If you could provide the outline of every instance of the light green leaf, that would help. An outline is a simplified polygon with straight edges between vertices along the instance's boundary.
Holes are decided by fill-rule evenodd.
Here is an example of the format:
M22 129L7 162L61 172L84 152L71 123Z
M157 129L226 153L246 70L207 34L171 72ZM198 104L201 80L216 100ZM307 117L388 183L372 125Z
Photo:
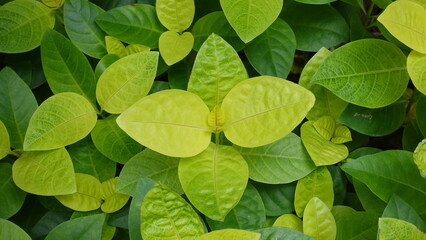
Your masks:
M186 195L191 202L198 210L211 219L219 221L223 221L225 217L240 200L246 186L248 177L248 168L247 164L241 155L236 150L229 146L217 145L211 143L207 149L200 154L190 158L182 158L179 165L179 178Z
M408 84L408 74L406 68L406 58L400 49L391 43L383 40L373 39L364 39L349 43L335 50L324 62L319 68L312 79L313 83L322 85L330 90L339 97L348 102L361 106L371 108L377 108L386 106L394 102L402 96Z
M5 219L0 219L0 239L11 240L31 240L31 237L22 229L17 225L16 224Z
M295 133L290 133L279 140L267 145L254 148L244 148L234 145L234 147L244 158L246 160L249 167L249 177L254 180L260 182L272 184L289 183L304 177L316 168L308 154L303 146L301 139Z
M63 6L64 2L64 0L44 0L40 1L42 2L47 6L51 8L58 8Z
M217 105L221 104L224 98L235 85L248 77L244 66L236 51L226 42L219 36L215 34L211 34L201 47L196 57L188 85L188 91L197 94L206 103L210 110L211 110Z
M340 144L352 141L351 133L349 129L345 126L341 125L337 127L334 133L334 135L331 139L331 142L338 144Z
M426 54L426 29L424 23L426 20L426 9L421 5L415 2L411 1L395 1L386 7L385 11L378 17L378 21L384 25L388 31L400 41L409 47L416 51L421 53Z
M340 219L336 219L337 229L337 233L336 240L361 239L372 240L376 240L377 233L378 227L378 215L373 213L365 212L355 212Z
M147 51L150 51L150 48L144 45L138 44L130 44L126 46L126 55L130 55L136 53Z
M107 50L108 54L114 54L121 58L125 57L126 55L126 48L122 42L116 38L111 36L105 36L106 52Z
M296 187L294 204L296 213L299 217L303 216L305 209L309 201L314 197L319 199L330 209L332 208L334 199L333 184L331 175L326 167L319 167L314 171L307 176L299 180Z
M121 114L117 119L118 125L131 137L143 145L153 150L165 155L175 157L187 157L196 155L206 149L210 141L211 133L207 122L207 118L209 111L207 107L197 95L181 90L164 90L143 98Z
M98 214L82 217L76 218L62 223L55 227L48 235L44 240L53 240L60 239L64 240L87 239L101 239L103 226L106 216L105 214Z
M37 1L31 0L17 0L7 3L0 7L0 52L11 53L27 52L39 46L45 31L54 27L55 19L53 12L43 4Z
M29 152L24 152L19 159L16 160L13 165L13 179L16 185L23 190L29 193L46 196L71 194L77 191L76 181L73 167L71 159L65 148L61 148L49 151Z
M69 92L77 93L87 98L92 104L96 104L95 92L96 82L94 73L88 60L65 36L53 30L47 30L43 38L41 45L41 57L43 66L43 70L50 88L54 93Z
M292 240L313 240L315 239L298 231L290 228L284 227L272 227L268 228L264 228L255 231L262 234L260 240L275 240L279 239Z
M120 59L120 57L114 54L110 54L106 55L100 60L96 66L95 71L95 75L96 79L100 79L99 78L106 69L113 63Z
M334 205L331 210L331 212L333 215L336 222L337 223L341 220L357 212L357 211L352 208L348 206L342 205Z
M236 1L232 0L220 0L221 6L228 21L237 33L240 38L246 43L249 42L265 31L278 17L283 6L283 0L271 0L267 1L263 0L259 1L241 0Z
M74 210L79 211L90 211L98 209L101 205L102 201L101 188L101 184L98 179L93 176L87 174L77 173L76 172L75 176L77 187L77 192L67 195L55 196L57 200L61 202L65 206Z
M95 17L105 11L96 5L86 0L66 0L64 6L64 24L66 32L73 44L86 54L95 58L100 59L107 54L104 38L105 34L95 22Z
M318 198L317 197L313 197L306 206L303 216L303 229L305 234L313 237L317 240L335 240L336 236L336 223L334 218L330 211L329 207Z
M44 101L32 116L25 136L24 145L24 150L48 150L62 147L76 142L87 136L96 124L97 116L95 111L89 101L82 96L75 93L68 92L54 95Z
M418 169L419 169L421 176L426 179L426 139L424 139L418 144L413 154L414 163L416 164Z
M401 198L396 195L393 195L390 199L388 203L388 204L383 212L382 217L396 218L402 220L409 222L413 224L422 231L426 231L426 224L424 221L411 206L407 203Z
M331 117L329 116L326 116L322 117L317 120L312 124L314 128L324 139L329 140L334 136L334 133L336 128L336 124L335 120Z
M36 110L38 106L37 102L31 90L25 82L9 67L5 67L0 72L0 121L2 121L6 127L10 138L10 145L12 148L21 149L23 148L24 137L31 117Z
M379 218L379 230L378 239L381 240L424 240L426 239L426 234L422 232L414 225L405 221L397 219L391 218Z
M292 82L279 78L267 76L261 76L248 79L242 82L233 88L224 99L222 106L225 116L225 122L223 129L226 137L235 144L244 147L255 147L271 143L281 138L291 132L304 118L313 105L315 100L314 95L309 91ZM259 125L264 126L259 129Z
M0 218L8 219L19 211L23 205L26 195L26 193L17 187L13 181L12 176L12 165L8 163L0 163L0 184L1 182L0 191L0 201L2 205L0 209Z
M165 29L158 20L155 9L153 6L146 4L134 4L130 5L115 8L104 13L99 14L95 19L96 23L108 34L117 38L120 40L130 44L141 44L149 47L153 49L158 47L158 40L161 34Z
M296 0L296 1L307 4L326 4L337 0Z
M160 53L167 65L172 65L178 62L184 58L189 54L192 49L194 43L194 39L193 35L189 32L185 32L179 36L179 33L172 31L168 31L161 34L159 41L159 49Z
M303 223L301 219L295 215L293 214L284 214L276 219L273 225L273 227L285 227L297 230L301 232L303 232Z
M103 72L98 81L96 89L96 97L101 107L106 111L114 114L121 113L143 97L147 95L152 86L156 73L158 61L158 52L140 52L123 58L113 63Z
M10 147L10 141L8 132L4 124L0 119L0 160L8 155L11 150Z
M189 28L193 20L195 13L195 7L194 0L157 0L155 5L159 21L170 31L181 32Z
M130 196L116 192L116 187L118 179L118 177L114 177L116 178L113 178L103 182L101 188L101 192L102 198L104 201L102 204L101 208L103 212L108 213L112 213L117 211L121 209L127 202L128 201Z
M141 228L142 238L146 240L167 239L195 239L204 233L204 226L200 218L192 208L182 197L165 186L157 183L145 196L141 208Z
M167 186L179 194L183 194L184 193L180 184L178 176L178 165L180 159L166 156L146 148L145 150L136 155L127 162L121 170L116 190L121 193L132 195L135 193L136 185L140 178L143 177L150 178Z
M260 240L261 234L259 233L244 230L236 229L223 229L225 230L221 230L213 231L203 235L199 238L196 240Z
M422 54L415 51L413 51L408 55L407 62L407 69L410 77L413 83L416 88L417 89L425 95L426 95L426 54Z
M307 115L308 120L316 120L323 116L331 116L336 119L343 111L347 107L347 102L344 101L336 96L330 91L324 87L316 84L312 83L312 78L315 73L320 66L331 53L328 49L322 47L307 63L303 69L300 77L299 84L304 87L311 91L315 96L316 100L314 105Z

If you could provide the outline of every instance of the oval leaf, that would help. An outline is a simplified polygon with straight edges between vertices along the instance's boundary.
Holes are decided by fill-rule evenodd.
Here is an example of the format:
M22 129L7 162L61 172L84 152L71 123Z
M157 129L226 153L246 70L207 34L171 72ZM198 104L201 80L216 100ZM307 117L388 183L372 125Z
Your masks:
M412 207L401 198L396 195L393 195L390 199L383 213L382 217L396 218L402 220L409 222L413 224L422 231L426 231L426 224L423 220Z
M158 17L159 21L169 30L177 32L181 32L189 28L193 20L195 13L195 7L194 0L156 0L156 10Z
M248 231L237 229L225 229L223 230L219 230L210 232L201 236L198 240L259 240L261 236L261 234L259 233Z
M410 77L413 83L416 88L417 89L425 95L426 95L426 54L422 54L415 51L413 51L408 55L407 62L407 69Z
M318 240L336 240L336 223L334 218L330 211L329 207L325 204L317 197L313 197L306 206L303 216L303 229L305 234L313 237Z
M301 219L295 215L293 214L284 214L276 219L273 225L273 227L285 227L297 230L301 232L303 232L303 223Z
M359 239L364 239L375 240L377 235L378 225L378 217L376 214L367 212L355 212L338 220L336 218L337 229L337 233L336 240Z
M65 240L82 239L101 239L103 226L105 221L106 215L104 214L98 214L94 215L76 218L62 223L57 226L51 231L49 233L45 240L50 240L61 239Z
M422 232L414 225L408 222L402 220L391 218L379 218L379 231L378 238L381 240L392 240L396 239L417 240L426 240L426 234Z
M114 177L116 178L113 178L103 182L101 186L101 192L102 198L104 201L102 204L101 208L103 212L107 213L111 213L115 212L119 210L126 204L129 199L130 196L116 192L116 187L118 179L118 177Z
M23 240L31 240L31 238L24 230L14 223L9 221L5 219L0 219L0 238L3 239Z
M2 184L0 187L0 202L2 203L2 207L0 209L0 217L5 219L9 218L18 212L21 208L24 203L25 197L26 197L26 193L17 187L13 181L12 176L12 165L8 163L0 163L0 181Z
M274 240L278 239L293 240L313 240L315 239L311 237L300 232L296 230L284 227L272 227L268 228L264 228L255 231L261 233L261 237L260 240Z
M426 178L426 141L424 138L417 146L413 154L413 157L414 161L418 168L422 177L425 178Z
M179 36L179 33L171 31L168 31L161 34L159 41L159 49L160 53L167 65L172 65L178 62L184 58L189 54L192 49L194 43L194 39L193 35L189 32L185 32Z
M116 55L120 58L125 57L126 55L126 48L122 42L116 38L115 38L111 36L105 36L106 49L108 53L108 54L112 54Z
M0 160L8 155L11 150L10 149L10 141L8 132L6 128L6 127L0 119Z

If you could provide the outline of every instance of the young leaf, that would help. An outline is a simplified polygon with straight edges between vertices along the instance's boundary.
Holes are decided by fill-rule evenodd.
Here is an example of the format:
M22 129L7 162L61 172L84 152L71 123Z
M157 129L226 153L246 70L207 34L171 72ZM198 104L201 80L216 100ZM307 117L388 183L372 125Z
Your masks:
M8 219L19 211L24 203L25 197L26 197L26 193L17 187L13 181L12 176L12 165L8 163L0 163L0 180L1 184L0 189L0 202L2 203L2 207L0 209L0 218Z
M46 240L50 240L61 239L65 240L82 239L101 239L102 231L106 216L105 214L98 214L92 215L77 218L69 220L60 224L51 231L45 239Z
M408 55L407 62L407 69L410 77L416 89L423 93L425 96L426 94L426 54L422 54L415 51L410 51L412 52Z
M248 175L248 167L244 159L236 150L229 146L218 145L211 143L207 149L200 154L190 158L182 158L179 164L179 178L186 195L191 202L198 210L211 219L218 221L223 221L225 217L234 206L238 203L242 196L247 183Z
M0 119L0 160L8 155L11 150L10 149L10 141L8 132L6 128L6 127Z
M106 111L113 114L121 113L143 97L147 95L152 86L156 73L158 61L158 52L140 52L120 59L112 64L103 72L98 81L96 89L96 97L101 107Z
M148 51L152 50L148 47L144 45L138 44L130 44L126 46L126 55L129 55L137 53L147 51Z
M390 199L383 213L382 217L396 218L402 220L409 222L413 224L422 231L426 231L426 225L424 221L423 220L412 207L401 198L396 195L393 195Z
M129 199L130 196L116 192L116 187L118 179L118 177L116 177L103 182L102 181L101 190L101 194L102 198L104 201L102 204L101 208L103 212L107 213L111 213L115 212L119 210L126 204Z
M76 142L87 136L94 127L96 123L97 117L96 113L91 104L85 97L75 93L67 92L57 94L44 101L32 116L25 136L24 145L24 150L48 150L63 147Z
M62 7L64 3L64 0L43 0L40 2L42 2L47 6L51 8L57 8L55 9Z
M413 154L414 163L416 164L419 170L422 177L426 179L426 141L425 139L421 141L416 148Z
M107 54L104 38L105 34L95 22L95 17L105 11L96 5L86 0L66 0L64 6L64 24L67 34L74 45L78 47L81 51L90 56L95 58L100 59Z
M65 148L59 148L59 149L48 151L24 152L19 159L14 162L12 170L13 172L13 180L18 187L29 193L46 196L71 194L77 191L76 181L73 167L71 159Z
M100 60L96 66L95 71L95 78L98 79L107 68L113 63L120 59L120 57L114 54L107 54Z
M175 157L186 157L193 156L201 152L207 148L211 137L211 133L207 121L209 110L202 100L197 95L181 90L164 90L148 96L141 99L120 115L117 119L118 125L131 137L143 145L153 150L165 155Z
M5 219L0 218L0 239L26 240L31 240L31 238L24 230L14 223Z
M303 232L303 223L301 219L295 215L293 214L284 214L276 219L273 225L273 227L285 227L297 230L301 232Z
M0 119L4 124L8 132L10 139L10 147L18 149L22 149L23 147L24 137L31 117L36 110L38 106L36 99L27 84L9 67L5 67L0 72Z
M364 39L349 43L335 50L324 62L313 77L312 82L326 87L339 97L348 102L361 106L371 108L377 108L386 106L394 102L402 96L408 84L408 74L406 70L406 58L400 49L391 43L383 40L373 39Z
M75 92L85 97L94 104L96 103L95 92L96 82L94 73L87 58L63 35L53 30L47 30L41 43L41 57L43 66L43 70L50 88L54 93L69 92Z
M313 240L315 239L298 231L290 228L284 227L272 227L268 228L264 228L255 231L262 234L260 240L274 240L278 239L293 240Z
M301 139L295 133L290 133L279 140L267 145L254 148L244 148L234 145L234 147L244 158L246 160L249 167L249 177L254 180L260 182L272 184L289 183L304 177L314 170L316 167L303 146Z
M197 94L206 103L210 110L211 110L217 105L221 104L224 98L231 89L237 84L248 77L244 66L236 51L226 42L219 36L215 34L211 34L207 40L203 44L196 57L188 85L188 91Z
M157 183L145 196L141 208L141 228L142 238L146 240L165 239L194 239L200 236L204 233L204 226L200 218L188 203L180 196L165 186Z
M116 38L111 36L105 36L106 52L107 50L108 54L114 54L121 58L125 57L126 55L126 48L122 42Z
M259 233L244 230L236 229L223 229L225 230L221 230L213 231L203 235L199 238L196 240L243 240L241 239L248 240L260 240L261 234Z
M414 225L408 222L402 220L391 218L379 218L379 231L378 238L381 240L392 240L396 239L417 240L426 240L426 234L422 232Z
M53 13L50 9L40 2L31 0L16 0L7 3L0 7L0 20L2 24L0 31L0 52L11 53L27 52L39 46L41 42L44 32L48 29L53 29L55 22L55 18Z
M237 33L240 38L246 43L251 41L267 29L278 17L281 11L283 4L283 0L258 1L240 0L236 1L230 0L220 0L221 6L228 21Z
M172 65L178 62L184 58L189 54L192 49L194 43L194 39L193 35L189 32L185 32L179 36L179 33L172 31L168 31L161 34L159 41L159 49L160 53L167 65Z
M325 204L317 197L313 197L308 203L304 211L303 218L303 230L305 234L313 237L318 240L335 240L336 236L336 223L334 218L330 211L329 207Z
M303 119L314 104L315 98L311 92L298 85L286 80L279 78L267 76L262 76L245 80L233 88L223 100L222 106L225 116L225 122L223 129L226 137L232 142L243 147L255 147L271 143L283 137L293 130ZM264 126L259 129L259 125Z
M98 179L88 174L76 173L75 176L77 187L77 192L71 194L55 196L57 200L61 202L65 206L74 210L79 211L90 211L98 209L101 205L102 201L101 188L101 184Z
M195 7L194 0L157 0L155 5L158 18L162 25L166 27L168 30L176 32L181 32L189 28L193 20L195 13Z
M426 54L426 30L424 27L424 22L426 22L426 9L421 5L415 2L411 1L395 1L386 7L385 11L378 17L378 21L384 25L389 32L393 35L400 41L409 47L420 53Z
M359 239L372 239L372 240L376 239L378 227L378 220L379 218L377 214L366 212L355 212L340 219L336 219L337 231L336 240Z
M261 196L265 206L266 216L279 216L286 213L290 213L294 211L294 199L296 184L295 182L288 184L264 184L253 182L258 191Z

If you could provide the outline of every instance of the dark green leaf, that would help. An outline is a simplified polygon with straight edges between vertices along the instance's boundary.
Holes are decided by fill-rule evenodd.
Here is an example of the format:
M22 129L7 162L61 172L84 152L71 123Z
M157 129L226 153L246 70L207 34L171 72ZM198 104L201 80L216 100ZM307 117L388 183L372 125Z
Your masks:
M304 234L296 230L288 228L280 227L274 227L270 228L266 228L258 230L255 231L262 234L260 240L276 240L280 239L291 240L314 240L314 238Z
M296 185L296 182L288 184L279 184L275 185L269 184L264 184L253 182L254 185L257 189L264 203L265 207L266 215L269 216L279 216L284 214L294 212L294 197Z
M416 107L416 112L417 124L423 136L426 136L426 110L425 112L426 106L426 96L422 95L420 95L422 96L418 99Z
M168 71L168 81L171 89L179 89L186 90L190 76L192 68L192 63L190 63L185 61L181 61L171 66L170 67Z
M85 217L76 218L76 219L69 220L60 224L53 229L48 235L45 240L55 240L60 239L64 240L87 239L101 239L102 229L106 216L105 214L96 214L98 215L93 215Z
M376 240L377 233L378 227L378 215L370 213L364 212L356 212L342 218L338 221L336 221L337 229L337 233L336 240Z
M390 199L383 213L382 217L396 218L402 220L409 222L417 226L421 231L425 232L426 230L426 225L424 221L410 205L400 197L396 195L393 195Z
M12 179L12 165L8 163L0 163L0 201L1 205L0 212L0 218L8 219L9 218L19 211L24 203L26 193L20 189L16 186Z
M41 240L45 238L51 230L57 226L58 225L70 219L71 213L65 212L56 212L50 211L45 214L45 215L41 217L34 227L31 229L30 233L29 233L33 240Z

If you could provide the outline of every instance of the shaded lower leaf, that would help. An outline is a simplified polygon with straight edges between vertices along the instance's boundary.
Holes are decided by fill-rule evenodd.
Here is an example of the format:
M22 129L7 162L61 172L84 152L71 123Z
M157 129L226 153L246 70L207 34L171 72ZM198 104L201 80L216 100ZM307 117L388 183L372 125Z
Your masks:
M105 214L97 214L94 215L72 219L62 223L57 226L50 232L46 238L46 240L52 240L61 239L65 240L82 239L101 239L103 226L106 216Z
M386 202L381 199L369 189L369 187L365 184L356 179L353 179L352 181L353 187L354 185L355 192L363 208L364 209L368 212L372 212L378 214L382 213L386 206Z
M422 231L425 232L426 230L426 225L422 218L421 218L413 208L400 197L396 195L393 195L390 199L385 209L384 209L382 217L391 218L395 218L409 222L413 224Z
M21 240L31 240L31 238L24 230L14 223L9 221L5 219L0 218L0 239Z
M126 204L129 199L130 196L128 195L116 192L116 188L117 182L119 178L117 177L116 177L103 182L102 181L101 188L101 196L104 201L102 204L101 208L103 212L108 213L112 213L117 211L122 208Z
M279 216L286 213L290 213L294 211L294 199L296 184L296 182L291 183L287 184L264 184L253 182L253 184L257 189L264 203L265 207L266 215L269 216Z
M303 230L305 234L313 237L317 240L335 240L336 236L336 223L334 218L330 211L329 207L322 202L319 198L313 197L308 203L303 214Z
M45 238L51 230L57 226L58 225L70 219L71 215L71 213L67 212L60 212L48 211L47 213L42 216L34 226L29 233L32 239L35 240L41 240Z
M347 239L356 240L376 240L378 227L378 222L379 216L375 214L371 213L363 212L357 212L346 216L338 220L338 222L336 218L337 229L337 233L336 240L349 240Z
M336 222L337 223L343 219L357 212L356 210L348 206L342 205L336 205L332 207L331 212Z
M274 240L278 239L293 240L315 240L312 237L304 234L299 231L285 227L273 227L269 228L266 228L258 230L256 230L256 232L261 233L261 238L258 240Z
M17 187L13 181L12 176L12 165L8 163L0 163L0 201L1 205L0 212L0 218L8 219L20 210L23 205L26 195L27 194Z

